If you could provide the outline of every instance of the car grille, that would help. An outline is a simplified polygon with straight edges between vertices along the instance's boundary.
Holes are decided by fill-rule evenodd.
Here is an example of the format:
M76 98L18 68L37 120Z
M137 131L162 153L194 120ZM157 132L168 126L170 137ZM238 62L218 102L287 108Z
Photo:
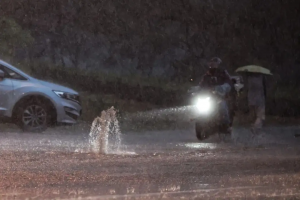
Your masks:
M65 105L64 109L66 114L75 120L79 119L77 118L79 117L71 112L75 111L73 108L67 107Z

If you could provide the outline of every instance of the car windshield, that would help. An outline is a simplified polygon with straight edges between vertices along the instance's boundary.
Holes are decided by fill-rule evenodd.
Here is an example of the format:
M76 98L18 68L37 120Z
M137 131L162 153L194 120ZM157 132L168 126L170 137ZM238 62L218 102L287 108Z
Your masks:
M27 79L16 72L8 68L3 65L0 64L0 69L5 73L5 77L8 78L18 80L25 80Z

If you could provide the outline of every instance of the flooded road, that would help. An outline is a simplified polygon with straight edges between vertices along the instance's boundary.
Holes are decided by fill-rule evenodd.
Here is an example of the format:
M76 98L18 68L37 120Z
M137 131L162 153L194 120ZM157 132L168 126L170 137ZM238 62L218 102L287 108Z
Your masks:
M7 128L0 135L0 153L1 157L0 166L0 199L62 199L180 199L202 199L263 198L268 197L280 199L294 197L300 198L300 139L293 137L300 129L296 127L271 127L264 130L262 135L252 138L250 132L244 128L236 128L231 136L222 141L216 136L200 143L196 138L193 129L165 131L122 132L120 151L115 155L98 155L91 152L88 141L89 125L81 125L79 126L50 128L44 134L26 133L21 133L15 128Z

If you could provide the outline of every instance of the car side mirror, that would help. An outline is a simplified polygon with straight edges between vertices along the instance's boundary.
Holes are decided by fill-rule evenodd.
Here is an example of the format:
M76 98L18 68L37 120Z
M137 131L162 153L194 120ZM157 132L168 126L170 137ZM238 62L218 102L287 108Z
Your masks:
M3 70L0 70L0 79L4 79L5 78L5 74L4 74Z

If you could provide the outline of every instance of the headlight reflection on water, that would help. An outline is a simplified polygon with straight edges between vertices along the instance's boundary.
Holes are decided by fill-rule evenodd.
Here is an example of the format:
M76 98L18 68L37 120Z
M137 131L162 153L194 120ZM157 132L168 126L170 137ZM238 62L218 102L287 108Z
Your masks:
M188 144L184 144L185 147L195 149L216 149L217 145L212 143L186 143Z

